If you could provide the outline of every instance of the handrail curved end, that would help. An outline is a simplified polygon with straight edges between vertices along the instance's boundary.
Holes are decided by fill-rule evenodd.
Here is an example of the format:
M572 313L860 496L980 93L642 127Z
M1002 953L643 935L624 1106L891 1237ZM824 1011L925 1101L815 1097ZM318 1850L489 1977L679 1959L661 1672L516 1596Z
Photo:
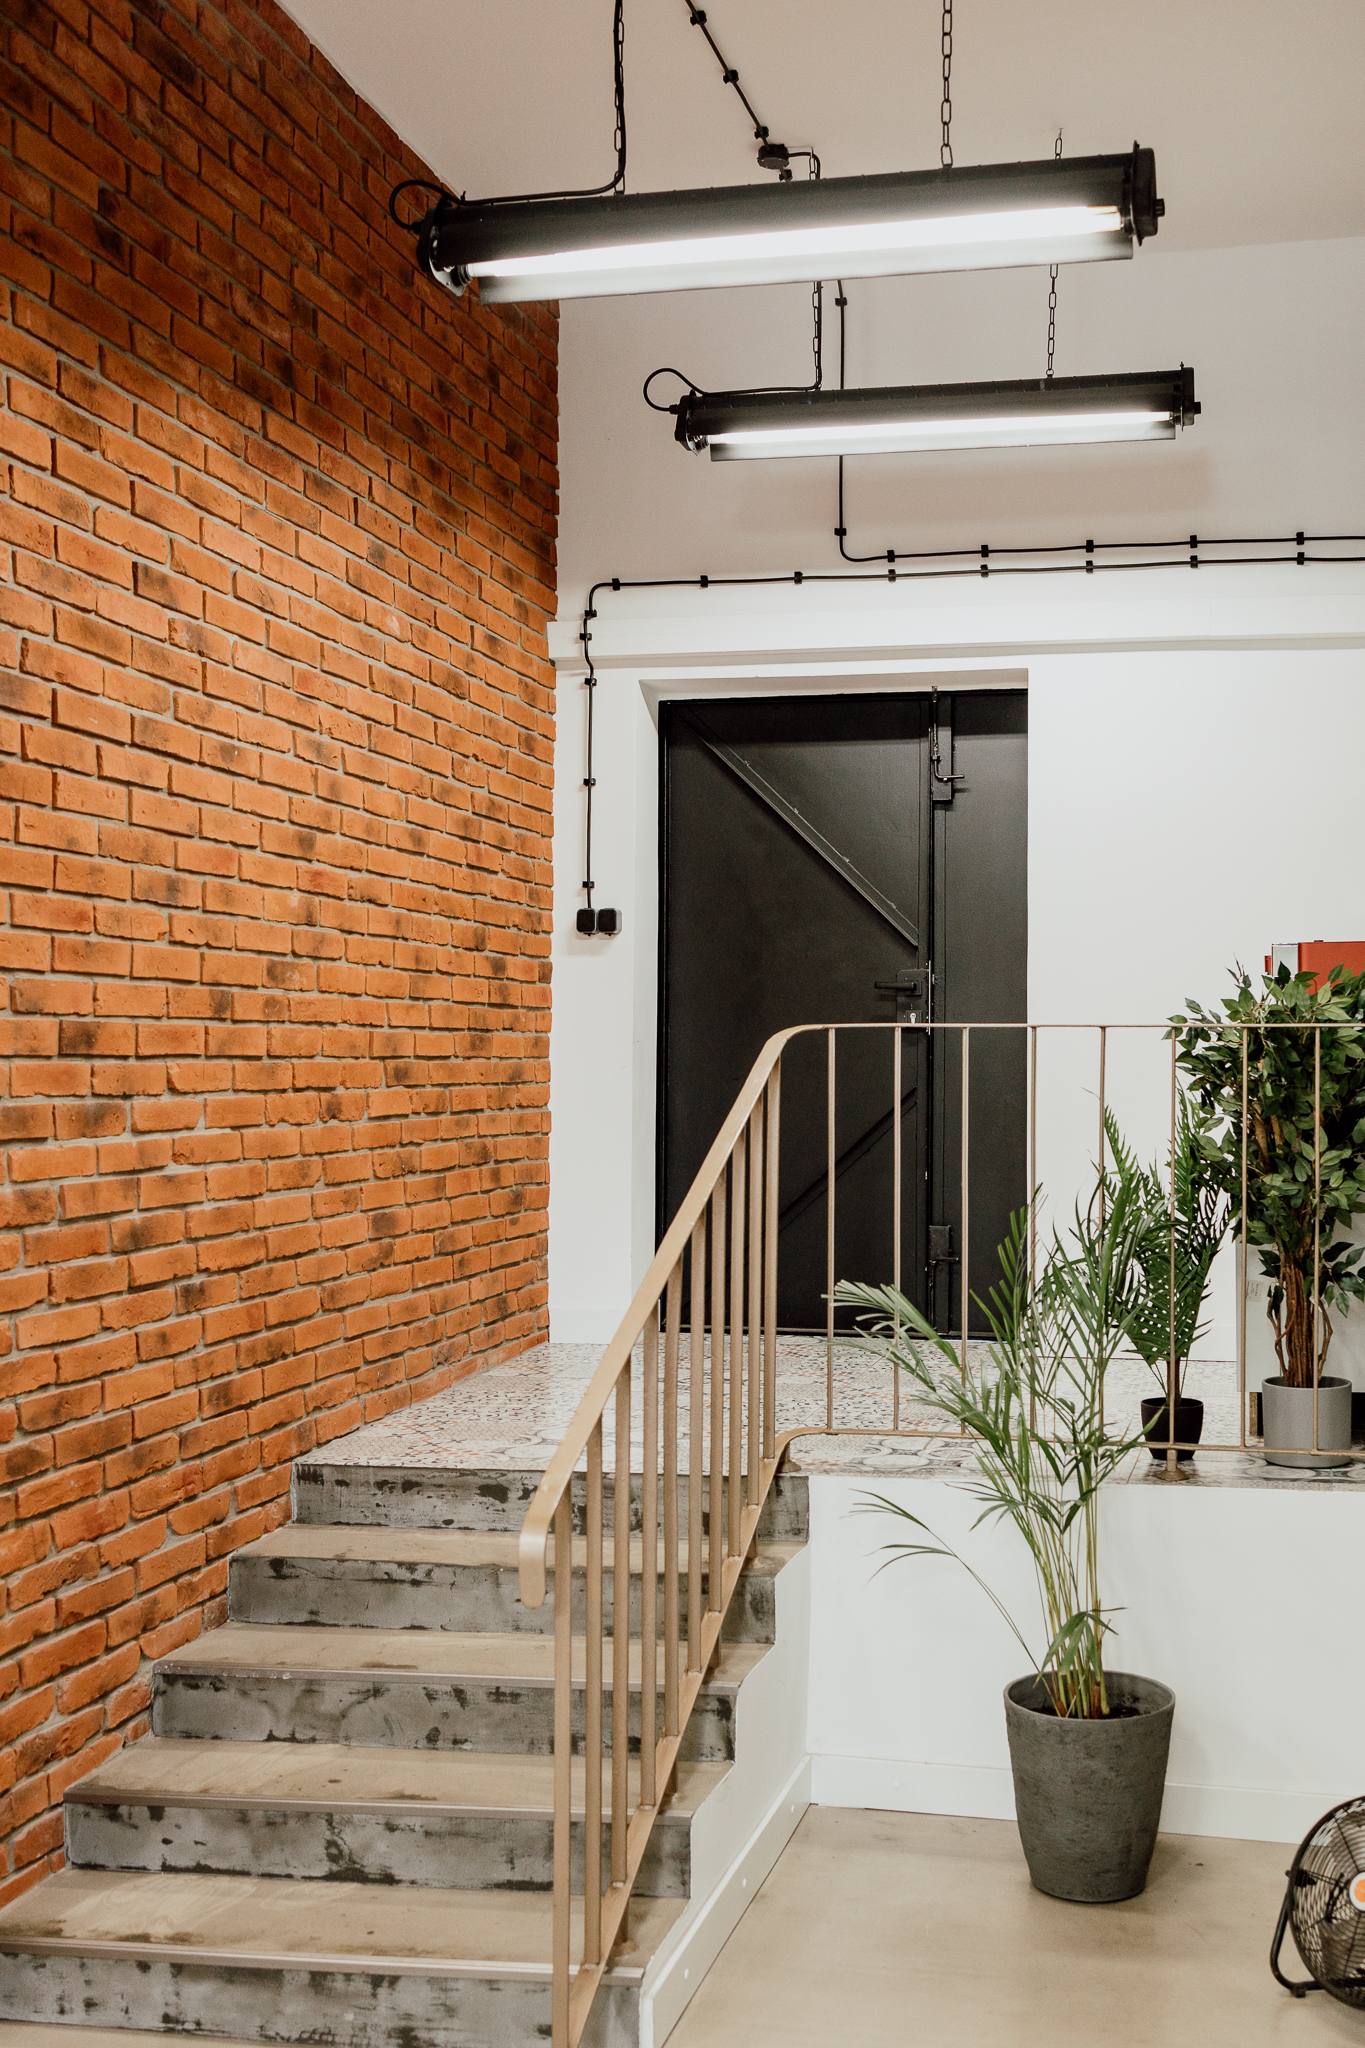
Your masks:
M519 1593L521 1604L528 1609L538 1609L544 1604L547 1594L548 1548L555 1510L563 1486L547 1488L548 1472L542 1479L521 1527L518 1548ZM543 1504L541 1497L552 1492L555 1497Z

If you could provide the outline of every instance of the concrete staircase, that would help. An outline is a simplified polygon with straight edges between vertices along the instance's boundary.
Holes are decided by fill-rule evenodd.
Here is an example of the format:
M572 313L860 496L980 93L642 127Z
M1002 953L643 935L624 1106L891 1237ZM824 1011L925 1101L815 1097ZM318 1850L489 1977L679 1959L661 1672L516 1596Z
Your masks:
M229 1622L156 1667L153 1732L70 1790L66 1803L67 1868L0 1912L0 2012L2 2048L101 2048L110 2029L119 2048L132 2048L135 2030L360 2048L516 2048L549 2040L552 1610L526 1611L517 1600L516 1537L537 1473L360 1467L309 1461L295 1469L296 1521L233 1558ZM781 1478L770 1499L631 1907L629 1949L606 1974L585 2039L598 2048L654 2048L682 2008L803 1811L804 1642L805 1480ZM642 1545L632 1542L631 1623L637 1634ZM581 1882L582 1824L574 1839L575 1883ZM631 1666L638 1730L639 1648Z

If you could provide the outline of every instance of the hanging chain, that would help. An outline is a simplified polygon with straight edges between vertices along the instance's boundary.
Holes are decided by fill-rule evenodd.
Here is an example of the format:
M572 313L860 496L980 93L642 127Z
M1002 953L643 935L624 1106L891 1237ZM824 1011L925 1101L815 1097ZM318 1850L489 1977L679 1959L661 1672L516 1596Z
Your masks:
M812 294L812 310L813 332L812 336L813 380L812 389L818 391L822 388L823 378L823 282L818 280L813 283ZM813 150L809 153L808 176L810 182L818 181L821 174L820 160Z
M941 27L942 74L942 95L940 111L941 133L940 161L943 168L953 168L953 156L951 138L952 104L951 99L952 31L952 0L946 0L942 10Z
M1052 382L1054 370L1056 307L1056 288L1058 267L1055 263L1050 266L1049 280L1047 354L1046 381ZM1062 153L1062 132L1059 128L1054 149L1054 160L1060 160Z

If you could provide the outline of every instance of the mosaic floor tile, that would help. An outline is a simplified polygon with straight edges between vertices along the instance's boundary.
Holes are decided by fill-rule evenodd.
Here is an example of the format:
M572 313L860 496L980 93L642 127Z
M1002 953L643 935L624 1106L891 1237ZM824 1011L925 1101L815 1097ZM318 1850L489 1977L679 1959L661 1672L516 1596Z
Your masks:
M304 1463L542 1471L564 1436L603 1352L603 1346L546 1344L476 1374L437 1395L353 1432L310 1454ZM785 1336L778 1339L777 1429L824 1428L831 1385L836 1426L865 1434L800 1437L791 1448L792 1464L804 1472L938 1477L971 1465L971 1446L952 1436L891 1435L895 1394L887 1365L846 1346L836 1346L831 1364L823 1338ZM1175 1484L1328 1488L1365 1485L1365 1460L1329 1472L1270 1466L1255 1451L1201 1452L1177 1471ZM1201 1361L1187 1373L1185 1392L1205 1402L1205 1442L1237 1442L1240 1401L1234 1363ZM1120 1354L1108 1373L1107 1417L1116 1431L1137 1436L1140 1399L1162 1388L1140 1358ZM1164 1464L1135 1452L1116 1476L1126 1483L1171 1483ZM679 1365L681 1469L688 1469L689 1347L684 1337ZM643 1444L637 1377L632 1417L632 1466L641 1469ZM901 1427L933 1419L917 1408L903 1382L899 1415ZM604 1460L614 1458L614 1423L610 1412L604 1426ZM978 1359L987 1348L973 1342L969 1351Z

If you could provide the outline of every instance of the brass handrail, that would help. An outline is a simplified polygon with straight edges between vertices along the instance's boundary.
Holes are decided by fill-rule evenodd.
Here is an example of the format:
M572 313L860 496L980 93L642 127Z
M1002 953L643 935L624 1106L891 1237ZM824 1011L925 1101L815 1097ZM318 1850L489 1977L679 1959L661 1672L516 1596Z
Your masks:
M593 1425L601 1416L653 1308L658 1306L668 1281L729 1162L733 1147L778 1063L785 1044L818 1026L795 1026L773 1035L764 1045L664 1237L618 1329L582 1397L560 1445L552 1457L532 1499L521 1528L518 1554L521 1601L526 1607L539 1608L546 1598L548 1551L555 1509L587 1447Z
M781 1054L804 1025L772 1035L763 1047L583 1396L530 1504L519 1538L520 1599L532 1609L545 1601L551 1549L557 1562L572 1557L572 1482L581 1457L587 1466L587 1567L584 1606L584 1878L580 1960L575 1970L571 1949L571 1773L574 1656L572 1576L556 1574L552 1959L552 2048L575 2048L615 1943L624 1933L629 1896L757 1523L789 1439L775 1436L777 1181ZM631 1378L634 1349L644 1337L639 1798L632 1811L629 1802ZM612 1546L610 1874L602 1885L604 1572L603 1421L614 1400L616 1433ZM678 1373L684 1272L689 1276L688 1349L690 1422L687 1485L687 1629L682 1634L678 1468ZM703 1608L703 1443L707 1327L711 1335L709 1542L705 1554L706 1600ZM658 1484L663 1451L663 1731L658 1733ZM659 1399L660 1308L663 1312L664 1387ZM746 1388L749 1455L744 1459Z
M838 1034L892 1031L894 1280L899 1284L902 1034L956 1033L961 1047L961 1303L968 1301L970 1063L973 1035L1016 1030L1027 1037L1027 1150L1030 1187L1037 1183L1038 1033L1098 1033L1099 1164L1105 1164L1106 1034L1117 1031L1170 1031L1167 1025L914 1022L791 1026L766 1041L669 1227L537 1487L519 1534L521 1603L538 1609L546 1599L551 1558L565 1566L562 1594L556 1567L554 1606L552 2048L576 2048L615 1945L625 1939L629 1898L761 1513L789 1443L805 1435L943 1436L944 1425L902 1422L896 1384L892 1426L836 1424L833 1305L826 1312L826 1419L779 1432L776 1427L778 1191L782 1054L797 1036L827 1033L827 1295L835 1286L835 1045ZM641 1572L639 1660L631 1657L631 1408L635 1346L641 1342ZM581 1677L583 1694L584 1842L580 1954L574 1959L571 1877L574 1692ZM1247 1047L1249 1030L1314 1029L1315 1188L1321 1168L1321 1026L1244 1025L1230 1020L1219 1029L1243 1032L1240 1236L1247 1230ZM586 1563L581 1664L575 1654L572 1485L580 1459L586 1461ZM1172 1349L1166 1376L1166 1436L1150 1439L1173 1478L1182 1444L1176 1437L1175 1279L1172 1261ZM682 1551L679 1398L685 1281L688 1383L687 1562ZM1204 1451L1247 1450L1245 1260L1237 1327L1239 1442L1202 1445ZM604 1421L615 1404L613 1526L610 1565L605 1552ZM630 1801L630 1693L637 1672L641 1697L638 1799ZM603 1884L604 1687L610 1686L609 1868ZM1172 1042L1170 1118L1173 1161L1177 1073ZM1318 1314L1320 1248L1315 1242L1313 1312ZM962 1367L968 1367L967 1315L962 1313ZM1312 1448L1319 1448L1315 1367ZM611 1628L607 1628L605 1588L612 1581Z

